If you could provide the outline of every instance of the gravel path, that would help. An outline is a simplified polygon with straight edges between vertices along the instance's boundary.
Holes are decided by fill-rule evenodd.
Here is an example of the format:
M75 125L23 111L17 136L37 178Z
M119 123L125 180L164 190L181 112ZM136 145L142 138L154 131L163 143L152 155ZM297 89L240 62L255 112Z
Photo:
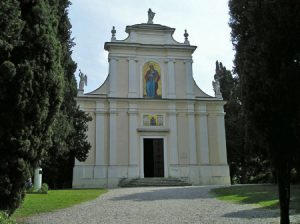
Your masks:
M220 201L214 198L209 192L212 187L195 186L191 187L168 187L128 188L114 189L92 201L88 202L65 209L32 217L26 221L31 224L98 224L102 223L109 224L170 224L183 223L188 224L197 223L206 224L221 224L234 223L238 224L247 223L279 223L279 210L266 210L250 205L245 205L233 204ZM292 223L300 223L300 214L291 216Z

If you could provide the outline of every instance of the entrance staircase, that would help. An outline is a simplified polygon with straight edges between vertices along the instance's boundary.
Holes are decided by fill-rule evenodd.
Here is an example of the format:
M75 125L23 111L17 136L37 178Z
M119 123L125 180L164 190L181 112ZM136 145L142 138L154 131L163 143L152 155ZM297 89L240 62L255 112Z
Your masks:
M129 179L125 178L127 179L122 179L119 183L119 187L148 187L157 186L161 187L166 186L191 186L191 184L184 180L175 178L137 178Z

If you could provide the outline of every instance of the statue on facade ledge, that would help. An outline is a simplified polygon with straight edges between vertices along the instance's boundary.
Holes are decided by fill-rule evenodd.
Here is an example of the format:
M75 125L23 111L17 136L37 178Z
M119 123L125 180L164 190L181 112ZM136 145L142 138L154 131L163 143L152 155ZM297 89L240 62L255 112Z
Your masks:
M213 81L212 82L213 87L215 94L215 96L221 95L220 87L220 83L219 80L215 80Z
M153 19L155 15L155 13L150 9L152 8L149 8L148 13L148 20L147 24L153 24Z
M85 75L85 74L80 71L82 70L79 70L79 76L80 80L79 82L79 86L78 90L83 92L84 90L84 86L88 85L87 84L87 75Z
M222 94L220 88L220 81L221 75L225 68L225 70L226 70L225 66L224 68L221 62L216 61L216 72L214 76L214 81L212 81L213 88L215 95L216 98L223 99Z

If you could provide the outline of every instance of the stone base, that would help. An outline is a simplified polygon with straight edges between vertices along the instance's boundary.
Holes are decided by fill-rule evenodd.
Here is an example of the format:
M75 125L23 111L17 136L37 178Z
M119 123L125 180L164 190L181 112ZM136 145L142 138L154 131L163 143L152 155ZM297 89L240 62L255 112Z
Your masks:
M113 188L117 187L120 180L128 177L137 178L139 177L138 166L103 166L81 165L75 165L73 169L73 180L72 187L75 188Z
M140 178L139 174L139 170L138 166L101 166L79 165L75 165L73 172L73 188L113 188L117 187L121 179L128 178ZM230 185L230 180L229 169L228 165L189 165L191 166L183 165L170 165L168 172L170 177L178 178L187 181L193 185Z
M231 184L230 179L229 169L228 165L192 165L186 166L178 165L176 170L174 166L169 170L175 170L177 171L175 172L168 172L170 173L170 177L174 177L187 180L193 185L229 185Z

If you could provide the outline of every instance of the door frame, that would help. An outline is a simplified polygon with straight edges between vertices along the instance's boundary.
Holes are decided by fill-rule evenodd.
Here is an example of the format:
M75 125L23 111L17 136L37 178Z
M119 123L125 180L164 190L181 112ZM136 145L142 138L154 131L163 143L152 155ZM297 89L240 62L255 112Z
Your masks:
M164 159L164 178L167 178L168 176L168 165L167 160L168 162L167 153L167 145L166 136L140 136L140 178L144 178L144 139L163 139L163 147L164 153L163 151Z

